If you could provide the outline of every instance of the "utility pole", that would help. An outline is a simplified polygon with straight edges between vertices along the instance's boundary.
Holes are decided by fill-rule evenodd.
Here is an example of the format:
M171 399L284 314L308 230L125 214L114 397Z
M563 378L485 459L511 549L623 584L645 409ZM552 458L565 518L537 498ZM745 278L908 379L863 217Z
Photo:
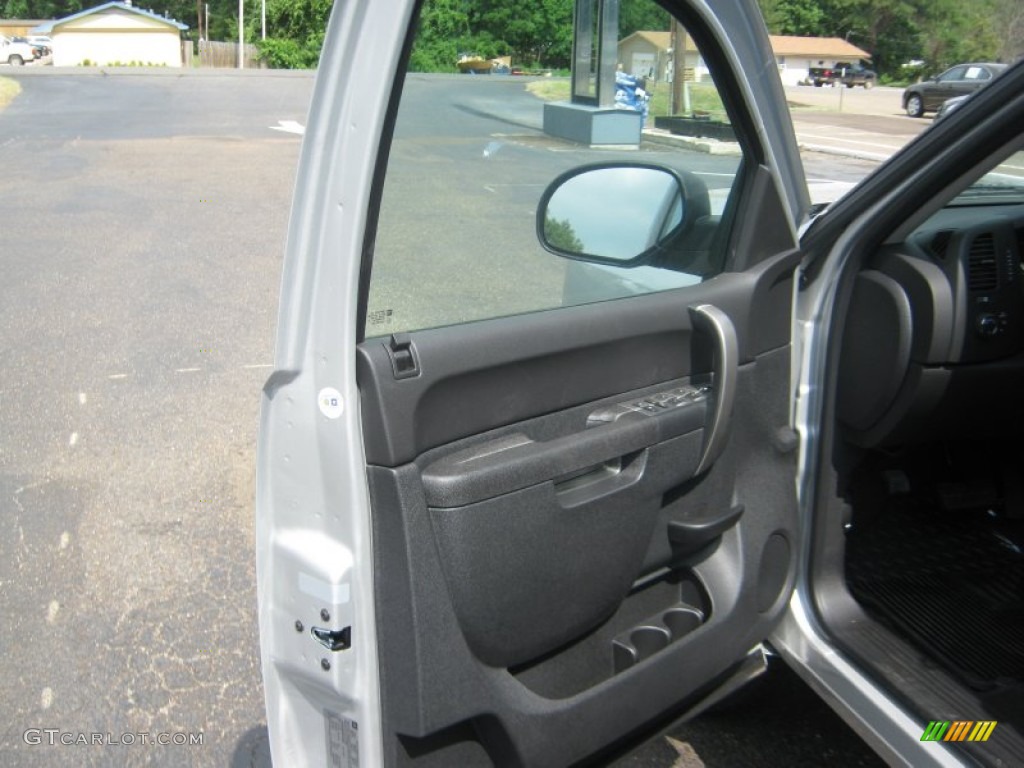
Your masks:
M239 37L238 52L238 69L244 69L244 0L239 0L238 11L238 33Z
M672 67L671 71L672 79L671 85L670 114L675 115L679 114L679 109L681 101L681 84L682 78L681 74L682 70L679 63L681 50L679 35L679 26L674 16L672 16L670 24L670 34L672 57Z
M671 21L670 32L673 59L671 93L671 115L689 114L691 110L689 88L686 79L686 44L687 32L673 17Z

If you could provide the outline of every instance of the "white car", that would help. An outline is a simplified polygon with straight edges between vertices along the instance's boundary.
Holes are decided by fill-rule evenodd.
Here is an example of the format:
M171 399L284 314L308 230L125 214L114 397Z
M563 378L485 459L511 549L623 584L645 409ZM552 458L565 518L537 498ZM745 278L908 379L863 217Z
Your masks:
M37 57L38 52L36 48L25 42L16 41L5 36L0 36L0 61L15 66L21 66L28 62L34 61Z
M264 386L258 456L257 567L263 677L273 760L283 766L563 766L593 760L680 715L697 712L760 673L768 653L778 654L893 766L1012 765L1024 754L1024 488L1020 480L1024 451L1024 306L1021 271L1024 230L1024 63L1014 66L815 218L774 55L755 0L681 0L671 5L708 66L737 141L732 154L709 155L652 142L632 113L604 108L617 63L574 79L578 101L545 104L516 79L406 72L419 2L336 3L326 38L304 141L286 252L274 372Z

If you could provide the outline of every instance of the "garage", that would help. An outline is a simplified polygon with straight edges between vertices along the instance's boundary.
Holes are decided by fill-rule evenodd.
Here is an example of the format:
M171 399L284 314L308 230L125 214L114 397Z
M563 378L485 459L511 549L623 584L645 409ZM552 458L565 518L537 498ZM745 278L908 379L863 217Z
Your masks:
M182 67L182 33L189 28L181 22L133 7L130 3L109 2L53 22L52 31L54 66L121 65Z

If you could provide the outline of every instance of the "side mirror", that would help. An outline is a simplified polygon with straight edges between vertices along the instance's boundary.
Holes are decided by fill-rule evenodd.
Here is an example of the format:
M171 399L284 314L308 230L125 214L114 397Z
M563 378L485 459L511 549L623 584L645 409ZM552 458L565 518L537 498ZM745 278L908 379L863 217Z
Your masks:
M682 178L676 173L663 167L639 164L603 164L578 167L556 178L542 196L537 213L537 236L544 248L560 256L595 263L626 267L640 266L649 262L671 241L684 231L687 225L686 191Z

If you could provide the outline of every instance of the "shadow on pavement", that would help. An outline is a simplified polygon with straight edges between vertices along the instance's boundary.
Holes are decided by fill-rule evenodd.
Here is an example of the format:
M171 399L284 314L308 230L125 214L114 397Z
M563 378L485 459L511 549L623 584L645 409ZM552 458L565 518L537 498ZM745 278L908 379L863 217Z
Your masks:
M231 759L230 768L271 768L272 764L269 743L268 729L265 725L252 728L245 732L239 740Z

